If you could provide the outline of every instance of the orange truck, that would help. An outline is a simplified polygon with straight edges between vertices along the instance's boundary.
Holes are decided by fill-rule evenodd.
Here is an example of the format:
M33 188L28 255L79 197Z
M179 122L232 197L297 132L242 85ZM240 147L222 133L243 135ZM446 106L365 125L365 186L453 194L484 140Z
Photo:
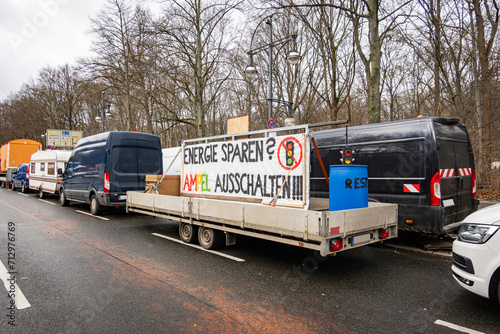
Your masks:
M32 154L42 149L42 145L40 142L28 139L17 139L8 142L1 146L0 161L0 186L8 188L12 180L13 173L21 163L29 163Z

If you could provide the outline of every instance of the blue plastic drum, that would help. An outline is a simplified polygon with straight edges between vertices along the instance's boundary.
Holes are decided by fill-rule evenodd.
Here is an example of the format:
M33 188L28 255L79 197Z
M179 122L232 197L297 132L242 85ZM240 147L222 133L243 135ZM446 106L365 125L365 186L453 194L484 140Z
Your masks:
M332 211L362 208L368 207L368 180L367 165L330 165L329 186L329 210Z

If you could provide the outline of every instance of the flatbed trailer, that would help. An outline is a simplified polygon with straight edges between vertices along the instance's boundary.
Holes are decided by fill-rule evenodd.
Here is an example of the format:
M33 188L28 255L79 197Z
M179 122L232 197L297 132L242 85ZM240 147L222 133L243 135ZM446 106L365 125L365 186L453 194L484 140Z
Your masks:
M288 244L318 251L323 256L397 237L397 205L371 202L367 208L335 211L327 211L328 202L323 199L311 199L312 210L284 207L275 207L254 203L245 203L233 201L165 195L132 191L127 193L127 212L134 212L179 221L179 234L182 241L193 242L198 237L201 246L209 249L220 245L224 240L222 235L214 235L214 231L224 231L226 245L235 244L237 234Z
M184 141L179 151L182 160L179 196L159 194L156 188L152 191L127 191L127 211L171 219L179 222L179 236L184 243L198 241L203 248L212 249L222 244L231 245L236 242L236 235L244 235L315 250L323 256L397 237L397 204L370 202L368 206L349 210L329 211L329 199L309 197L309 182L310 174L309 159L313 135L308 124L299 126L195 139Z

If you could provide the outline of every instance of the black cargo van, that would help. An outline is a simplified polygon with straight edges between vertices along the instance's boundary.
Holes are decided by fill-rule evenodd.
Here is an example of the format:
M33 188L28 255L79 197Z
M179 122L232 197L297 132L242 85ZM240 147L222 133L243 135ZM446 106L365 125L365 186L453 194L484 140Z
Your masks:
M130 190L144 190L146 185L145 178L146 174L157 175L162 174L162 155L160 138L155 135L132 132L107 132L83 138L79 140L72 153L63 176L60 189L60 204L66 206L71 201L90 203L90 210L93 215L99 214L104 206L113 206L124 207L126 203L126 192Z
M455 119L423 117L414 119L350 127L348 129L348 145L352 150L353 164L368 165L368 187L370 200L398 204L398 225L403 229L436 234L443 234L458 227L463 219L472 212L477 210L475 170L473 153L468 133L464 124ZM325 167L340 164L341 151L346 144L346 128L314 132L314 136ZM329 190L315 151L311 155L311 197L329 197Z

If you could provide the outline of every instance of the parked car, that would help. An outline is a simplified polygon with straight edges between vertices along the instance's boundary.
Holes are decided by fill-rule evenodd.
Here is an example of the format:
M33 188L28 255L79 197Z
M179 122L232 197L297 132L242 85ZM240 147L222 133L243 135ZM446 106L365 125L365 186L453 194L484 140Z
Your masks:
M452 267L453 275L457 282L464 288L478 295L494 300L500 301L500 203L480 210L466 217L459 231L457 240L453 242L453 263Z
M125 207L127 191L138 190L145 190L146 182L146 175L162 175L162 152L160 138L156 135L134 132L117 131L98 134L80 139L72 152L62 179L59 192L60 205L65 206L71 201L89 203L91 213L95 215L100 214L104 206Z
M28 163L24 163L24 164L19 165L14 174L12 178L12 182L11 184L12 190L21 189L21 192L26 193L29 189L29 171L30 167Z
M476 181L473 151L467 130L464 124L455 119L430 117L422 117L413 119L348 127L348 147L351 149L353 164L368 165L368 184L369 200L374 201L398 204L398 225L400 229L436 234L444 234L458 229L465 217L477 210L479 202L476 197ZM313 136L325 166L340 164L341 152L346 146L346 128L314 132ZM329 197L329 188L324 176L315 150L311 150L311 163L310 191L312 197Z

